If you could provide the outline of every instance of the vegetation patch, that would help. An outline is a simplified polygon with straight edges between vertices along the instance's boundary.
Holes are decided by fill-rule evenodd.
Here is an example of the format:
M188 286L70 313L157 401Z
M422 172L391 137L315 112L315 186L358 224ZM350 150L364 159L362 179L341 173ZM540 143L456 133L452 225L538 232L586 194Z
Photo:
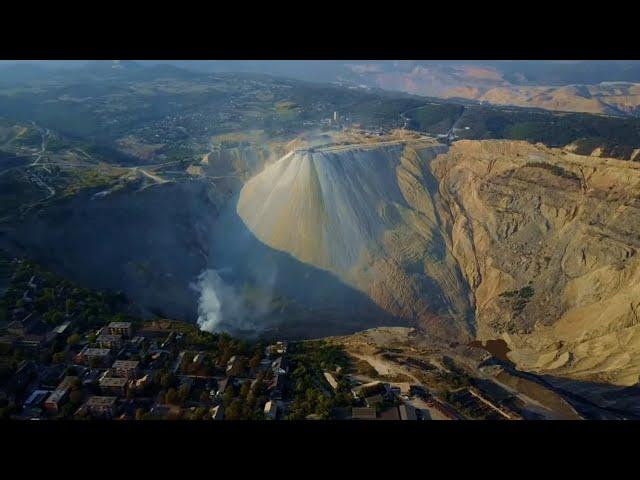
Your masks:
M535 293L534 288L529 285L517 290L513 290L504 292L499 295L501 297L509 300L513 311L516 315L521 313L526 306L529 302L531 298Z
M575 173L568 171L559 165L555 165L544 162L530 162L525 165L529 167L534 167L544 169L550 171L554 175L576 181L579 181L579 177Z
M343 350L341 346L329 344L323 341L310 341L293 344L290 348L290 356L293 385L293 396L288 419L301 420L313 415L321 419L330 419L332 409L350 407L354 401L350 391L351 385L344 375L350 366L349 358ZM338 387L334 391L327 383L322 373L327 370L332 371L338 383Z
M444 134L450 129L463 110L464 106L455 104L429 104L411 111L408 115L410 119L410 128L417 130L437 134Z

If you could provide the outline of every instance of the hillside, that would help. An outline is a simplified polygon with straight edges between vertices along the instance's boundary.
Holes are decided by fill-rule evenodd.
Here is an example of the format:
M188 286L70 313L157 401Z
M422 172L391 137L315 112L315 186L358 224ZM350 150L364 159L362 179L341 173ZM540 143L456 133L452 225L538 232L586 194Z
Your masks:
M542 86L516 86L512 85L493 87L488 89L464 87L458 87L447 91L442 94L442 98L462 98L482 101L496 105L507 105L547 109L547 110L636 116L640 110L640 84L634 83L603 83L594 85Z

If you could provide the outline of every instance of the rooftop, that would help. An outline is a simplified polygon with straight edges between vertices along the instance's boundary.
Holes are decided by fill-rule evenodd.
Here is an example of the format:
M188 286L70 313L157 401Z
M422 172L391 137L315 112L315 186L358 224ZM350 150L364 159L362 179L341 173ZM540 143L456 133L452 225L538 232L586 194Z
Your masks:
M124 360L116 360L113 365L112 368L117 369L134 369L138 367L139 363L139 361Z
M124 387L128 381L126 378L114 377L103 377L105 378L101 379L99 383L101 387Z
M83 353L86 356L106 356L110 354L110 349L96 348L86 348Z
M130 328L132 324L130 323L132 322L112 322L107 326L110 328Z
M363 407L354 407L352 410L352 418L357 419L376 420L376 412L375 408Z
M47 403L57 403L63 399L64 397L68 392L68 388L58 388L50 395L46 402Z
M65 376L65 377L57 387L56 390L68 388L70 388L73 382L79 378L76 376Z
M107 334L101 334L97 337L97 341L100 342L119 341L123 338L119 335Z
M111 406L115 405L116 401L117 401L117 397L111 396L92 396L87 400L86 405L89 407L96 407Z
M54 332L58 334L61 334L67 329L71 322L69 321L67 321L63 323L54 328Z
M49 393L48 391L44 390L35 390L29 397L25 402L25 405L38 405L43 402L46 397Z

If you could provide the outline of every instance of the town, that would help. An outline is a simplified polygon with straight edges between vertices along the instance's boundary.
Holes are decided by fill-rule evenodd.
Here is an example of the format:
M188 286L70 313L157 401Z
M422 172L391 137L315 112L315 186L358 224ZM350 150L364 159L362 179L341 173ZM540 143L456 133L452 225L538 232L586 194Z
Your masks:
M81 288L46 271L28 259L8 258L5 254L0 265L5 281L0 328L0 418L16 420L71 419L109 419L132 420L167 419L200 420L328 420L456 420L467 418L450 403L432 394L425 385L413 382L376 379L369 364L364 368L340 346L323 340L289 342L282 340L251 342L235 339L223 333L213 334L198 330L194 325L172 320L139 320L122 294L99 292ZM463 401L485 410L485 418L512 419L518 416L484 399L477 389L469 388Z

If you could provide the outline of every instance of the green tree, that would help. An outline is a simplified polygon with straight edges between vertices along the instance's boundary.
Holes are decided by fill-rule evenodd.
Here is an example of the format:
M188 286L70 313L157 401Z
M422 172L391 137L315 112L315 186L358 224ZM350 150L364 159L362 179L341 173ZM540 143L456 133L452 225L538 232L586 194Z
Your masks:
M225 392L224 391L223 400L224 406L226 407L230 406L233 400L234 396L233 389L229 386Z
M229 420L241 420L243 416L243 402L239 399L234 399L229 406L225 410L225 418Z
M261 360L262 358L260 354L261 353L257 353L250 359L249 366L252 372L256 371L260 365Z
M66 357L66 353L64 352L57 352L52 355L52 362L57 364L62 363L65 361Z
M250 389L250 383L248 382L244 382L240 389L239 395L244 399L248 396Z
M168 403L172 404L176 404L178 399L178 394L176 390L172 387L167 390L167 392L165 396L165 402Z
M194 411L193 418L195 420L202 420L205 415L206 415L207 411L207 409L203 407L199 407Z
M174 385L176 380L175 376L171 373L166 373L160 376L160 385L165 389Z
M67 313L73 312L74 311L76 307L76 303L74 299L70 298L67 298L65 302L65 309Z
M63 418L68 418L72 417L74 413L77 409L76 405L73 403L66 403L66 404L62 406L60 416Z
M179 387L178 394L178 398L181 403L184 403L187 399L189 395L190 390L190 386L189 385L185 383Z

